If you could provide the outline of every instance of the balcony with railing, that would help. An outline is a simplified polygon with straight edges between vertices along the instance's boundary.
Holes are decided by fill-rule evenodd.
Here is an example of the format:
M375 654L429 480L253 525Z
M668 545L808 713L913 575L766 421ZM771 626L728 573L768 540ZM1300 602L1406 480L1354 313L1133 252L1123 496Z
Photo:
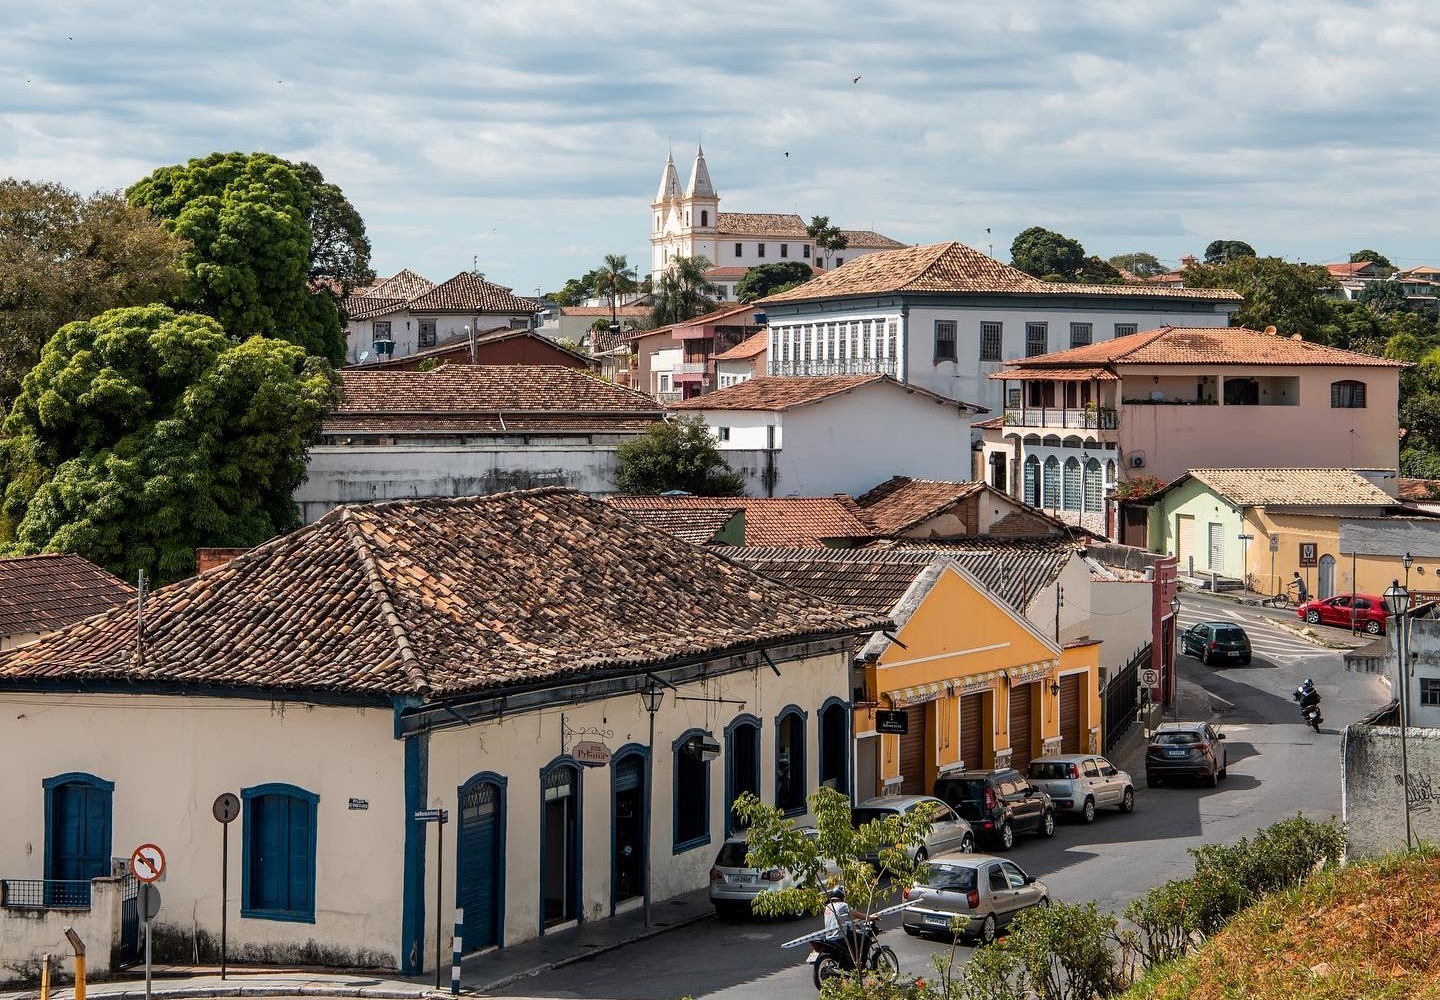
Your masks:
M803 376L824 375L873 374L885 374L893 377L897 376L898 362L894 359L851 359L819 361L815 360L786 360L772 359L770 363L770 375L799 375Z
M673 364L671 370L673 374L705 374L708 369L708 363L703 361L695 362L690 362L678 362Z
M1116 409L1105 407L1065 408L1045 407L1028 408L1006 408L1004 415L1005 426L1087 430L1115 430L1118 426L1118 418Z

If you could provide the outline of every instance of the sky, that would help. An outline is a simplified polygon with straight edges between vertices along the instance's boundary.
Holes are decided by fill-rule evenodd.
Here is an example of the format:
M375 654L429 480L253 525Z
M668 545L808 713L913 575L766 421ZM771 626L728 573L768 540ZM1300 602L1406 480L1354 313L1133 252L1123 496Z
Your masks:
M1034 224L1061 231L1102 256L1145 250L1170 263L1218 238L1247 240L1263 255L1327 263L1362 248L1380 249L1398 265L1440 264L1434 184L1440 159L1440 18L1418 0L1204 0L1039 0L975 3L964 0L729 2L710 7L643 0L407 0L249 0L241 5L177 0L9 0L0 52L0 173L88 190L125 187L156 168L220 150L261 150L316 164L365 217L381 275L409 266L436 281L471 267L524 294L552 290L616 252L648 271L650 203L672 148L684 183L701 140L724 211L795 212L916 244L958 239L1007 261L1013 235Z

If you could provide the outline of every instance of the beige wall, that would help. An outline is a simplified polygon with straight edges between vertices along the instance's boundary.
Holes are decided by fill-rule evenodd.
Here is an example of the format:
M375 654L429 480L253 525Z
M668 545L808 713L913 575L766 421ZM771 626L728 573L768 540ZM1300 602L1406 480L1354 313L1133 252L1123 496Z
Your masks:
M44 633L20 632L21 633L0 634L0 650L6 650L30 643L41 637Z
M43 955L51 954L53 974L74 980L74 953L66 939L65 930L70 927L85 944L87 977L107 976L111 970L113 948L119 945L121 922L121 878L101 877L91 881L91 906L88 911L66 910L0 910L0 982L37 978Z

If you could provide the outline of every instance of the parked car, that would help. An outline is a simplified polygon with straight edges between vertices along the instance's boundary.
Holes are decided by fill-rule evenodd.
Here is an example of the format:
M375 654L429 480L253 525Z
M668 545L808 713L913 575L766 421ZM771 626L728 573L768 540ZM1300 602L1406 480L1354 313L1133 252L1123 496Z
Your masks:
M1384 633L1390 609L1382 596L1356 593L1309 601L1298 606L1297 611L1299 618L1311 624L1325 624L1349 628L1353 626L1371 635L1379 635Z
M729 838L722 845L710 871L709 898L718 916L751 914L754 899L764 893L795 887L795 882L786 869L778 868L765 871L747 866L746 860L749 832L745 831ZM800 830L806 837L815 838L820 835L814 827L805 827Z
M1098 808L1115 807L1124 814L1134 811L1134 793L1131 775L1117 768L1104 757L1091 754L1071 754L1042 757L1031 761L1029 768L1029 779L1049 795L1057 812L1074 814L1087 823L1093 822Z
M949 852L966 852L974 850L976 839L970 824L943 801L930 796L909 795L905 796L886 796L871 798L852 808L851 815L852 826L857 827L888 815L912 813L924 803L929 803L935 811L935 817L929 834L921 847L906 850L910 858L924 860ZM878 863L878 856L871 856L866 859L873 865Z
M903 899L908 904L902 912L902 927L911 936L941 935L950 938L957 928L960 935L987 944L1020 912L1027 908L1049 905L1049 893L1045 884L1030 876L1011 860L987 855L946 855L931 860L923 880L904 890Z
M1192 626L1181 633L1182 652L1198 657L1205 665L1232 662L1244 665L1251 663L1252 657L1251 643L1247 634L1239 625L1223 621L1203 621Z
M1194 777L1205 781L1213 788L1227 773L1226 750L1223 744L1225 735L1207 722L1168 722L1161 724L1151 736L1146 755L1146 785L1153 788L1160 780L1175 777Z
M997 845L1007 851L1013 848L1017 834L1034 832L1045 838L1054 834L1054 808L1049 795L1013 768L1006 769L961 771L942 774L936 780L935 795L958 811L972 826L981 840Z

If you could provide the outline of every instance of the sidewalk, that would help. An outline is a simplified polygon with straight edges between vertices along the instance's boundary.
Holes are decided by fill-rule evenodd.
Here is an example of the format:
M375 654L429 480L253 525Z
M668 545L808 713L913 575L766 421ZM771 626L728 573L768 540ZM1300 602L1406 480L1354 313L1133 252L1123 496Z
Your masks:
M373 1000L417 1000L434 994L433 975L427 983L394 978L392 973L356 973L334 974L317 971L230 969L225 980L221 980L218 968L187 968L167 966L153 971L151 997L156 998L268 997L340 997ZM144 1000L145 988L142 967L139 978L86 982L86 997L98 1000ZM40 995L38 989L29 988L16 992L0 992L3 1000L34 1000ZM74 986L51 989L52 1000L74 1000Z

